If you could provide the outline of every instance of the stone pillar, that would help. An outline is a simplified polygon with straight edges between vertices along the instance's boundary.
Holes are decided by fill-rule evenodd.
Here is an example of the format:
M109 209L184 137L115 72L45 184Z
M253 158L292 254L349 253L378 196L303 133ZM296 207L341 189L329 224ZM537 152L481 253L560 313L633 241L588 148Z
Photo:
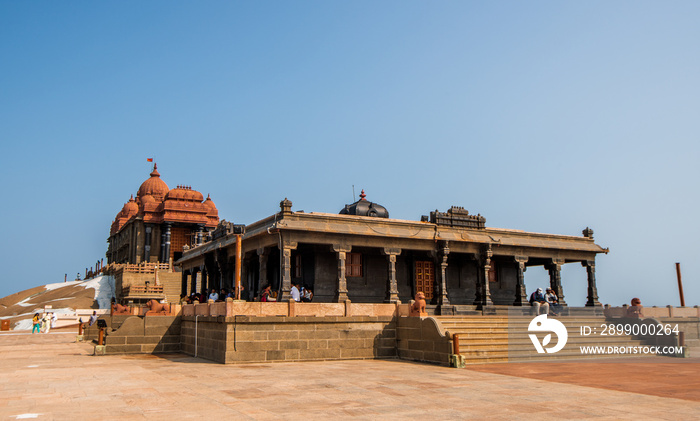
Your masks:
M202 243L202 239L203 235L204 225L200 224L197 225L197 230L195 238L195 245L201 245Z
M197 282L198 281L197 272L196 268L192 268L190 271L190 284L189 295L193 292L197 292L198 291L198 287Z
M346 253L351 252L352 246L337 244L331 246L333 252L337 253L338 262L338 266L337 287L334 302L345 302L349 301L348 296L346 274Z
M597 306L601 306L598 298L595 274L595 260L590 260L586 261L581 261L582 266L586 267L587 271L588 295L586 306L592 307Z
M529 304L524 279L524 273L526 269L525 263L529 260L527 256L514 256L515 261L518 265L516 280L515 295L515 300L513 304L515 306L528 306Z
M244 289L241 295L241 299L248 301L252 301L254 297L254 284L250 278L249 280L249 266L250 258L246 256L242 257L241 272L241 284ZM235 288L235 273L232 279Z
M193 290L196 292L203 292L204 288L202 284L202 276L201 267L197 268L193 268Z
M146 224L145 229L145 260L146 262L150 262L151 247L151 242L152 228L150 224Z
M448 256L450 252L448 241L443 241L445 242L441 242L438 254L438 260L440 265L440 269L439 276L440 276L438 289L437 304L440 306L450 306L446 288L447 282L447 278Z
M163 227L161 225L161 238L159 256L159 262L165 262L165 231Z
M162 262L165 263L169 262L170 256L171 233L171 228L172 224L170 223L166 223L165 226L165 245L164 258Z
M384 302L389 303L400 303L398 295L398 289L396 275L396 263L397 255L401 254L401 249L397 248L384 248L383 252L387 257L388 267L387 288L386 297Z
M181 273L181 295L189 296L188 288L187 271L183 270Z
M268 253L265 248L262 247L257 249L257 251L259 262L259 282L257 294L258 298L262 296L262 291L265 285L269 283L267 275L267 269Z
M203 266L200 266L200 292L204 293L206 289L208 289L209 288L208 283L209 279L208 272L205 265L201 265ZM205 297L205 303L206 301L206 297Z
M565 306L566 304L564 299L563 288L561 282L561 265L564 264L564 260L560 259L552 259L552 263L548 264L548 269L550 276L550 286L557 296L560 305Z
M287 301L291 299L291 251L297 248L297 244L294 242L284 242L283 240L281 253L282 259L281 265L282 265L280 272L282 277L281 282L281 299L277 301Z
M490 294L489 276L489 272L491 268L491 259L493 255L492 249L490 244L483 246L480 257L481 263L480 273L478 278L479 282L477 289L477 298L475 304L476 304L482 307L493 305Z

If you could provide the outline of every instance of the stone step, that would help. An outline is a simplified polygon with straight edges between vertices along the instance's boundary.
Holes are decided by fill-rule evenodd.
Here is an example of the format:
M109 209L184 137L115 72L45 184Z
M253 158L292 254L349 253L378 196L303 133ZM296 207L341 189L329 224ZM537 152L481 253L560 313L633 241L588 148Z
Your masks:
M503 362L528 361L546 361L566 359L591 359L614 358L621 355L595 354L582 354L579 349L565 349L553 354L539 354L533 351L528 350L518 351L498 350L486 351L477 351L459 352L463 357L472 364L499 361ZM637 356L650 356L645 354L624 354L625 358Z
M484 344L491 343L498 344L509 341L513 344L524 343L529 344L531 342L528 336L520 336L516 337L498 334L499 335L481 336L475 336L459 335L460 346L475 344ZM643 340L630 337L615 337L613 336L607 337L568 336L567 343L589 345L587 344L636 343Z

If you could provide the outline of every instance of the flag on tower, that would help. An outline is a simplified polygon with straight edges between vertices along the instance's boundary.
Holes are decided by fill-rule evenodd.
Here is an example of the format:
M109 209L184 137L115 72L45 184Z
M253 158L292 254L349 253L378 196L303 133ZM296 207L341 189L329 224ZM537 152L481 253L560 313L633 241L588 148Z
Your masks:
M153 162L153 158L147 158L147 162Z

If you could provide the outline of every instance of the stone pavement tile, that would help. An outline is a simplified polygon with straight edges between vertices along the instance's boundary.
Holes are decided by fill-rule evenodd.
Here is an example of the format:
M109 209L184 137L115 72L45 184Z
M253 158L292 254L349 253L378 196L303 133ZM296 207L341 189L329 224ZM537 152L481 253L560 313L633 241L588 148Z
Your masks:
M700 358L678 359L666 357L651 357L632 362L628 358L606 362L530 363L512 363L469 366L466 370L501 374L571 384L614 390L696 401L700 401Z
M182 355L154 356L89 356L84 344L71 343L71 338L46 335L27 346L25 338L0 336L0 355L7 357L0 365L0 392L10 391L15 398L0 406L0 419L23 413L42 413L41 419L103 419L108 418L162 420L199 419L211 417L230 419L280 419L327 420L331 418L363 420L420 418L427 419L531 419L533 409L539 409L538 419L559 419L563 418L598 419L690 419L700 412L699 402L529 378L471 370L461 370L393 360L338 361L268 364L232 365L226 366ZM42 360L39 367L29 370L30 361ZM691 376L684 376L683 381L691 382ZM52 398L40 400L42 394Z

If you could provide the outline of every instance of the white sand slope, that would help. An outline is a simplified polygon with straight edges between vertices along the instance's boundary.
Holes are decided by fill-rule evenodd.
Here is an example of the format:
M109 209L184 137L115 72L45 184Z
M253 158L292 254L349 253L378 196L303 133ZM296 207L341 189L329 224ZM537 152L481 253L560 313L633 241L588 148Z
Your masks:
M75 310L84 309L109 309L111 301L115 294L115 282L113 277L101 275L84 281L75 281L49 284L45 285L43 290L38 291L34 288L3 298L4 304L0 311L0 320L10 319L14 323L13 330L32 330L32 318L35 313L42 313L47 305L53 306L51 311L57 314L59 319L74 320L78 316ZM76 293L76 289L94 289L94 295L88 295L93 300L85 300L85 293ZM77 294L83 296L81 299L76 299Z

